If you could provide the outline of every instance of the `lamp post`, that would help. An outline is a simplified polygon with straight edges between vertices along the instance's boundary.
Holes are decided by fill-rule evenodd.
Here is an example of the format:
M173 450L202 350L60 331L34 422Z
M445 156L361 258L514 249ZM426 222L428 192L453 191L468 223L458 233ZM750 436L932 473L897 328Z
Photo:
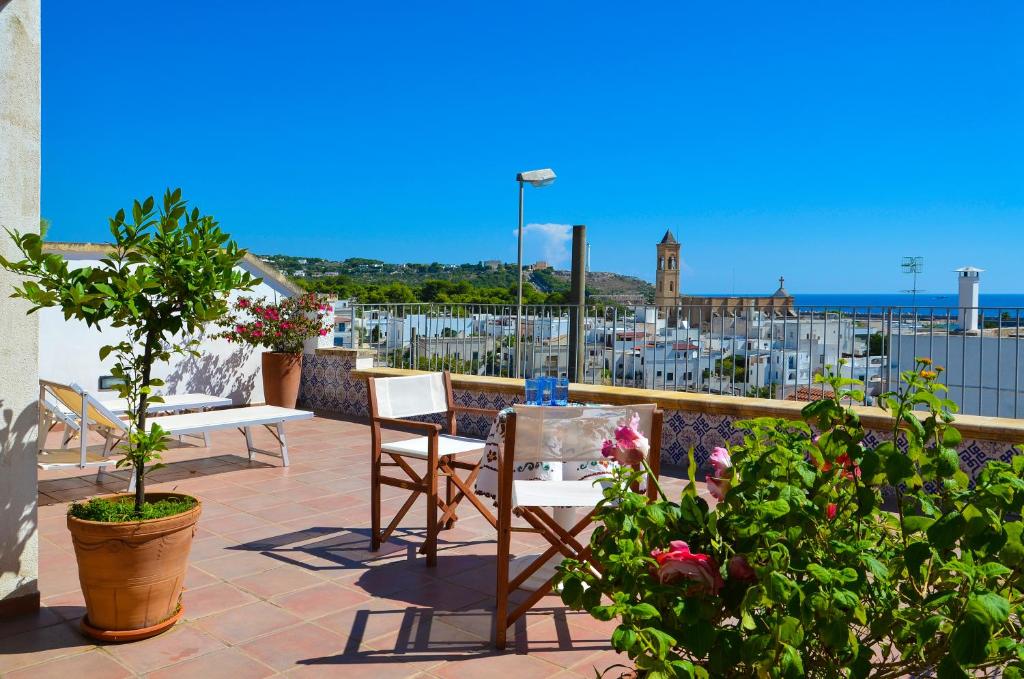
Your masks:
M518 241L517 267L518 271L517 304L516 339L516 371L517 377L523 377L522 364L522 336L521 331L523 296L523 222L524 188L527 183L538 189L552 184L556 178L554 171L549 168L518 173L516 179L519 184Z

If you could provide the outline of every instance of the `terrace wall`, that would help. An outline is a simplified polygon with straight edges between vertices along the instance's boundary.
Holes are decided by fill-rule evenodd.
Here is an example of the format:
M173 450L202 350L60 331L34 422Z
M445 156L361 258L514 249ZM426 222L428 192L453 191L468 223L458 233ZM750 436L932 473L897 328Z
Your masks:
M8 297L17 278L0 270L0 458L0 617L39 607L36 466L38 373L37 369L39 317L26 315L31 304ZM40 0L0 0L0 226L35 233L39 227L41 118L40 59ZM0 230L0 255L18 260L17 251L9 237Z
M661 459L665 464L685 465L689 448L694 447L696 461L703 466L715 446L739 442L743 435L735 426L736 421L767 416L798 420L804 404L797 402L580 384L570 386L570 401L614 404L657 403L665 412ZM367 376L415 375L417 371L373 367L372 351L329 347L305 358L299 402L305 407L360 418L368 417L365 380ZM1024 420L964 415L957 418L956 425L965 439L961 447L961 467L973 477L988 459L1010 460L1016 444L1024 443ZM463 405L490 408L502 408L522 400L522 380L472 375L452 375L456 401ZM856 407L869 432L868 444L873 445L887 438L891 417L877 407ZM485 436L490 423L484 418L460 418L460 434Z

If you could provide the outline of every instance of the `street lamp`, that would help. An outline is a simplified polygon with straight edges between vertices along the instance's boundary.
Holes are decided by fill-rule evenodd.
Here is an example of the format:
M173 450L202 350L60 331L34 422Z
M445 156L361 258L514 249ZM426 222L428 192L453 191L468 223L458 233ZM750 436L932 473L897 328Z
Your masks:
M516 179L519 184L518 250L517 262L518 274L517 301L516 346L516 354L517 376L522 378L522 340L521 329L523 294L523 225L524 185L529 184L536 188L541 188L552 184L556 178L554 171L549 168L518 173Z

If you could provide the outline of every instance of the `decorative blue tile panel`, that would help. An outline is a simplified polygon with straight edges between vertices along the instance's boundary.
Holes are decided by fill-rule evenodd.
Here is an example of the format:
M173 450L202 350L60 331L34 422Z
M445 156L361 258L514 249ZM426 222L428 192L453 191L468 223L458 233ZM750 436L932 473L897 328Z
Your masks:
M304 360L302 380L300 388L300 401L305 407L341 413L355 417L366 417L368 413L365 381L350 374L355 368L355 357L344 355L307 355ZM714 447L736 445L742 441L743 432L735 428L735 419L730 416L671 410L665 413L661 451L663 464L682 466L686 464L689 449L693 447L695 460L699 467L704 467ZM960 448L961 467L974 479L986 461L994 459L1009 461L1015 451L1012 444L993 441L964 440ZM520 400L520 394L455 389L455 400L459 405L498 410L507 407ZM459 419L459 434L481 438L487 436L491 422L486 416L461 415ZM874 446L890 437L889 432L869 431L865 438L865 445Z

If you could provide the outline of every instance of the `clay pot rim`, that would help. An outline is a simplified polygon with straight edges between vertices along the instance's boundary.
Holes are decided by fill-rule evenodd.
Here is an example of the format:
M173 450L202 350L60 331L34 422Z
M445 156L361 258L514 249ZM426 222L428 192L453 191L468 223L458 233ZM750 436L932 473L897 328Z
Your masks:
M301 356L305 353L303 351L293 352L267 350L261 353L266 354L271 354L281 356L291 356L296 357Z
M83 527L104 526L115 527L138 526L144 525L155 526L163 522L179 521L193 513L200 513L202 508L202 501L198 498L184 493L166 492L145 493L146 498L158 496L162 499L169 497L186 498L194 500L196 504L189 510L164 517L116 522L98 521L83 519L67 514L66 517L69 524L73 522ZM115 493L97 496L88 499L101 499L134 498L134 493Z
M83 634L95 640L108 643L128 643L143 640L160 634L170 629L180 621L184 613L184 608L180 601L175 611L169 618L149 627L132 630L110 630L94 627L89 623L87 614L80 619L79 627Z

